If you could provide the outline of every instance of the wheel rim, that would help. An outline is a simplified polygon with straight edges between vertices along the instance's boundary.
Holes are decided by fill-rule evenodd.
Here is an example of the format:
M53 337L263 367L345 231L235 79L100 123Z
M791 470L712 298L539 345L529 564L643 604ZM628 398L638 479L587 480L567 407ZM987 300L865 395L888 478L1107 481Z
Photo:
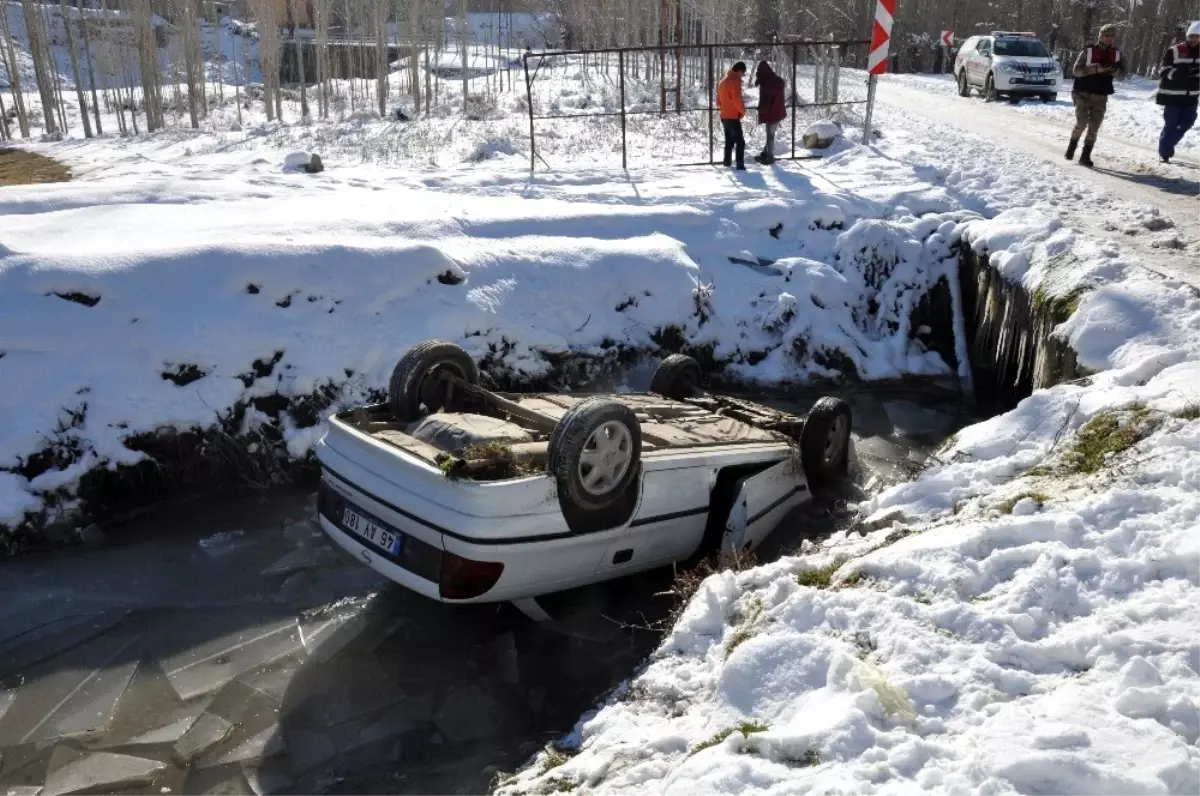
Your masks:
M421 404L431 411L443 406L448 389L444 382L439 378L442 372L449 372L461 379L465 379L465 375L458 366L450 362L443 362L430 367L422 377L418 385L416 393Z
M848 429L848 422L845 416L838 414L832 423L824 446L823 458L826 464L833 463L841 453L844 447Z
M588 437L580 457L578 472L581 485L588 494L598 496L611 492L620 482L628 471L633 457L632 448L632 436L625 424L615 421L608 421L600 426Z

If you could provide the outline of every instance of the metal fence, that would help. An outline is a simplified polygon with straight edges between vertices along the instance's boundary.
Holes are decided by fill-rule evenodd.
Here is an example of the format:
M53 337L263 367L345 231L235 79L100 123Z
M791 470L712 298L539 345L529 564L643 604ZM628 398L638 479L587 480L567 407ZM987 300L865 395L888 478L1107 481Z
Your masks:
M797 118L801 112L831 114L834 110L869 104L865 72L857 82L843 74L843 67L864 67L869 41L782 41L636 47L593 50L526 51L523 56L529 129L531 170L539 159L548 166L538 147L537 121L585 120L593 123L588 132L597 137L617 134L598 121L618 122L622 167L629 167L630 124L644 117L655 119L689 115L693 123L638 130L648 137L663 136L662 142L698 148L707 140L707 159L673 165L710 165L716 163L716 88L726 71L737 61L745 62L751 84L758 61L766 60L787 83L789 119L776 136L791 148L785 159L809 159L817 156L797 153ZM748 113L756 109L758 104L747 104Z

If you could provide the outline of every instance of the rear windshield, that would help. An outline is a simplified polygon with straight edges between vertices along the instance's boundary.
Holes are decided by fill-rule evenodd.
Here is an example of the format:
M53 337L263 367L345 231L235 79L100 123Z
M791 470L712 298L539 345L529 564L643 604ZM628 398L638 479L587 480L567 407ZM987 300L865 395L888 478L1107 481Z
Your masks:
M1032 39L998 39L994 43L994 54L1005 56L1028 57L1050 57L1042 42Z

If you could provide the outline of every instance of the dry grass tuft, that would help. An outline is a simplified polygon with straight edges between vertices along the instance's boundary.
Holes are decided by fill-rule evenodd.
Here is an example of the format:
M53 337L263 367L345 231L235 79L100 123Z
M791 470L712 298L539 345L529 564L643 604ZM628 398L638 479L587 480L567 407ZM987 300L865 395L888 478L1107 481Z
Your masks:
M56 160L34 152L17 148L0 148L0 186L10 186L62 182L69 181L71 177L69 168Z

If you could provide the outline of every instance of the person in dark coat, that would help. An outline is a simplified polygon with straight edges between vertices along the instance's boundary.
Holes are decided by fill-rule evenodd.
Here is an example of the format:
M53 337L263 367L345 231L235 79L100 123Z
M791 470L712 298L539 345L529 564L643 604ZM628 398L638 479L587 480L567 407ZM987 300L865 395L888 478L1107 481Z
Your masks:
M1164 127L1160 137L1158 149L1161 160L1167 164L1174 155L1176 146L1197 121L1197 109L1200 104L1200 21L1195 21L1188 27L1185 41L1177 43L1167 49L1161 61L1159 86L1156 96L1157 105L1163 106Z
M758 119L759 125L765 125L766 139L763 152L754 159L760 163L767 164L774 162L774 150L775 136L778 126L786 117L785 81L773 71L766 61L760 61L757 67L754 85L759 87Z

